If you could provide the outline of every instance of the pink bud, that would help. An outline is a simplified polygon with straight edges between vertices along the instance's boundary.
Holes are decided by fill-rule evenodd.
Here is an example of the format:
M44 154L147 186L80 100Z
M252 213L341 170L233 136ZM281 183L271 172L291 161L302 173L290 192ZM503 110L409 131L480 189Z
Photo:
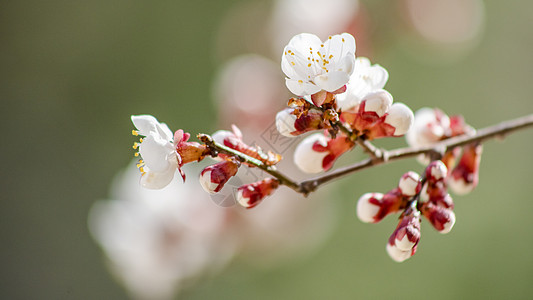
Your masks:
M417 195L420 191L422 187L420 179L420 176L416 173L412 171L409 171L403 175L399 182L399 186L398 186L402 195L411 197Z
M178 170L185 181L185 175L181 168L184 164L196 161L202 161L209 152L206 145L200 144L196 142L188 142L189 137L190 139L190 134L185 132L181 129L174 132L174 145L176 149L176 153L178 154Z
M414 115L412 111L409 107L402 103L394 103L390 108L387 113L387 115L384 122L390 125L395 128L393 135L396 136L401 136L408 132L412 126L414 122Z
M204 168L200 175L199 179L202 186L205 191L211 194L214 194L220 191L228 180L237 173L240 164L235 158L231 157L219 163Z
M420 239L420 218L419 216L420 212L416 211L411 211L402 217L396 229L390 237L387 246L387 251L393 260L401 262L407 259L416 252L416 248Z
M292 137L297 136L310 131L322 129L330 127L328 123L324 119L323 113L319 110L313 108L309 109L302 113L298 117L295 113L298 109L291 108L287 108L279 112L276 116L276 126L279 132L283 135L288 137Z
M252 208L259 204L262 200L273 192L279 185L279 180L268 178L261 181L250 184L244 185L238 188L237 195L237 199L239 203L243 206L247 208Z
M346 137L342 135L338 135L335 139L326 136L322 133L316 133L305 138L296 148L294 154L294 161L298 168L304 172L309 173L317 173L329 170L333 165L336 159L349 150L353 148L355 144Z
M380 90L373 92L366 95L361 102L360 108L363 112L368 114L373 113L378 117L381 117L388 111L392 104L393 100L392 95L388 92L384 90Z
M482 150L482 144L477 145L468 145L464 147L464 153L456 167L453 170L449 178L449 183L450 187L456 194L461 195L467 194L473 190L477 186L479 179L479 167Z
M240 130L236 125L232 125L232 132L225 130L220 130L214 133L212 137L215 141L225 146L238 151L244 154L261 161L262 162L267 165L274 165L278 163L281 159L281 155L274 153L270 151L266 152L266 153L256 146L250 146L244 143L242 134ZM221 158L227 158L229 155L222 154L217 155Z
M425 171L428 182L431 183L438 181L442 181L445 180L448 171L445 165L442 161L438 160L431 162L427 167Z
M367 193L360 197L357 204L357 213L358 217L362 222L371 223L377 223L387 216L389 214L399 211L401 207L403 207L407 199L401 194L399 189L393 189L384 195L380 193Z
M417 111L414 116L414 123L411 130L407 131L406 137L407 141L410 146L425 146L430 145L443 139L450 136L451 132L450 127L450 118L445 113L438 109L428 108L422 108Z
M444 234L450 232L453 227L455 223L455 215L452 209L446 208L445 207L436 205L431 202L427 202L422 204L421 209L423 215L424 215L437 231Z

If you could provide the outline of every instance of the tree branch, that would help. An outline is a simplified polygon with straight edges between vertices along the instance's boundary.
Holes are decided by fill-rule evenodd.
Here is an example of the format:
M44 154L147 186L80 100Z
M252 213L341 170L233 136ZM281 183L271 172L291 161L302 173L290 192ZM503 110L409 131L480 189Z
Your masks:
M533 114L522 117L504 122L499 124L478 130L475 134L459 136L447 139L433 145L422 147L412 147L400 148L388 151L378 149L370 143L364 143L368 141L360 140L357 143L362 146L372 157L349 166L339 168L329 173L303 181L299 183L289 178L280 172L273 166L267 166L260 161L237 151L215 142L210 136L201 133L197 137L211 149L217 152L237 157L240 161L259 168L279 180L280 184L286 185L297 192L306 196L327 182L364 169L398 160L404 159L424 154L433 154L439 157L449 150L453 148L473 143L479 143L485 140L495 138L502 138L509 134L518 130L533 126ZM344 127L338 127L343 131Z

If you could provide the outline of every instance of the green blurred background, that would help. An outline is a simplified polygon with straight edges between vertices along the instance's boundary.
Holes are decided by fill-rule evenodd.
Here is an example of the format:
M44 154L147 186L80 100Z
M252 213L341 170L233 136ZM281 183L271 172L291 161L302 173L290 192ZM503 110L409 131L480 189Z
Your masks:
M190 133L215 130L216 109L211 98L211 85L217 69L228 59L247 50L242 32L226 33L231 51L220 51L220 26L234 8L253 3L267 8L272 4L267 1L220 0L216 1L52 1L9 1L2 4L0 11L0 41L2 124L2 203L0 223L2 267L0 285L0 298L8 299L125 299L127 295L106 270L102 252L87 231L87 215L93 201L107 197L110 182L115 173L132 161L130 114L150 113L167 122L171 128L186 128ZM182 296L187 299L270 299L274 298L337 299L530 299L533 292L533 208L531 179L533 175L533 131L524 131L512 135L502 143L491 141L486 144L481 167L480 186L469 196L455 197L457 222L451 234L440 236L424 222L418 253L404 264L393 263L384 250L386 241L396 224L392 217L377 225L361 224L354 213L355 201L364 192L389 190L405 170L422 168L412 159L362 172L340 181L337 195L326 201L337 201L342 208L335 233L310 257L276 269L259 271L238 260L230 268L186 291ZM485 29L476 46L459 58L442 58L420 43L412 41L393 1L365 1L373 45L372 60L386 67L391 75L386 88L398 99L417 109L424 106L438 106L450 114L462 114L473 127L482 127L533 112L530 89L533 72L533 2L512 0L485 2ZM382 146L402 146L402 142L378 143Z

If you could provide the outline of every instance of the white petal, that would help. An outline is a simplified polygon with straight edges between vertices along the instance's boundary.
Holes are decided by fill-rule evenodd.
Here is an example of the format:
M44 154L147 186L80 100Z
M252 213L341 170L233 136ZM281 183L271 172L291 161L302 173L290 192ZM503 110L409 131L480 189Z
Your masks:
M151 135L146 136L140 146L139 151L145 163L152 171L156 172L160 172L165 171L168 167L173 156L174 150L172 144L153 133L149 134ZM174 157L175 160L175 154Z
M420 176L416 173L412 171L409 171L409 172L403 175L399 182L398 188L399 187L403 195L409 196L413 196L415 195L417 191L416 190L418 186L420 178Z
M475 187L475 185L471 183L466 183L464 179L462 177L456 178L454 176L450 176L448 181L448 185L451 189L456 195L465 195L473 191Z
M327 146L327 140L325 136L321 133L316 133L305 138L296 148L294 154L294 161L298 168L304 172L309 173L318 173L324 171L323 166L323 158L329 154L327 151L323 152L317 152L312 149L314 143L317 142L324 146Z
M240 205L244 207L249 207L250 205L248 203L250 199L243 196L243 194L242 190L239 189L237 193L237 200Z
M345 56L350 55L354 56L356 51L356 47L355 40L352 35L346 33L342 33L344 34L331 36L324 44L324 48L326 49L326 57L329 59L330 55L333 55L330 60L335 62L339 62Z
M285 109L277 113L276 118L276 125L278 132L284 136L289 137L293 137L295 136L290 133L296 131L295 127L294 126L296 120L296 116L295 115L291 113L293 109Z
M286 76L292 79L297 79L308 80L313 77L316 73L312 63L307 58L306 54L303 54L293 47L287 46L286 48L287 54L284 53L282 60L285 59L285 61L282 65L282 70L287 71ZM290 54L287 52L292 51Z
M338 71L348 73L346 74L350 76L353 72L354 71L355 57L354 55L345 55L340 61L335 63L336 64L332 64L330 72L333 71Z
M363 222L368 223L373 223L375 222L374 218L379 211L380 207L369 202L370 199L373 198L380 200L383 198L383 194L379 193L367 193L359 198L356 209L358 218Z
M288 46L293 47L297 51L303 54L308 52L310 47L318 50L320 46L322 43L321 41L316 35L307 33L302 33L297 35L296 35L289 41Z
M167 141L172 142L173 140L173 133L165 123L160 123L156 124L157 131L161 137L163 139Z
M321 89L325 90L329 92L333 92L340 88L348 82L349 78L349 74L344 72L336 71L329 71L331 72L315 77L314 80L315 84Z
M302 96L311 95L320 91L322 89L321 88L315 85L308 82L305 82L301 80L289 79L287 77L286 81L286 85L289 90L294 94L298 96Z
M392 104L393 100L391 94L384 90L379 90L369 94L364 97L363 101L367 100L365 106L365 111L371 111L376 112L377 115L381 117L387 112Z
M215 189L220 185L216 183L213 183L211 180L211 171L207 171L200 175L200 176L199 180L201 185L205 191L211 194L216 194Z
M146 167L145 168L145 172L142 176L140 182L141 186L145 188L152 189L161 189L167 186L171 182L174 177L177 166L177 165L169 165L167 169L162 172L155 172Z
M388 111L388 114L385 119L385 123L389 124L395 128L394 135L399 136L403 135L409 131L412 126L414 122L414 115L411 109L402 103L394 103Z
M406 233L403 238L401 240L395 239L395 244L398 249L402 251L410 251L413 247L415 244L408 239L408 235Z
M387 252L392 259L397 262L402 262L406 260L411 257L411 250L407 251L403 251L399 249L395 246L391 245L387 243L387 247L386 248Z
M140 135L147 136L151 132L157 132L156 125L159 124L159 123L156 118L150 115L131 115L131 120L134 125L137 129Z

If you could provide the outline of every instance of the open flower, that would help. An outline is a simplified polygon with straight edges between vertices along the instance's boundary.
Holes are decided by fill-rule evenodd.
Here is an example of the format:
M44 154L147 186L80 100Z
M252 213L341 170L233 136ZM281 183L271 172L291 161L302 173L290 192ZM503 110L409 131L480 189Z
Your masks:
M353 72L346 87L346 91L344 93L338 94L336 98L338 107L344 110L357 106L367 94L384 88L389 76L387 70L378 64L372 65L369 59L364 57L358 57L355 61L354 71Z
M141 186L152 189L160 189L166 186L170 183L174 176L176 168L180 173L184 181L185 175L181 168L185 163L202 160L208 152L206 146L195 142L187 142L191 135L180 129L173 134L166 124L158 122L156 118L150 115L130 116L137 130L132 132L135 135L146 136L140 139L141 143L135 143L133 147L135 149L139 148L139 153L142 159L138 165L142 174L141 181Z
M139 148L139 153L142 159L138 165L142 174L141 181L141 185L146 188L155 189L160 189L168 185L174 177L175 172L178 167L178 156L174 147L173 134L166 124L158 122L156 118L150 115L140 115L136 116L131 116L131 119L138 131L133 131L133 135L140 135L145 137L140 139L141 143L135 143L133 147L135 149Z
M293 37L285 48L282 57L281 67L286 76L286 84L289 90L296 95L301 96L312 95L323 90L328 92L333 93L343 87L348 81L354 69L356 45L353 36L347 33L331 36L324 43L315 35L307 33L302 33Z

